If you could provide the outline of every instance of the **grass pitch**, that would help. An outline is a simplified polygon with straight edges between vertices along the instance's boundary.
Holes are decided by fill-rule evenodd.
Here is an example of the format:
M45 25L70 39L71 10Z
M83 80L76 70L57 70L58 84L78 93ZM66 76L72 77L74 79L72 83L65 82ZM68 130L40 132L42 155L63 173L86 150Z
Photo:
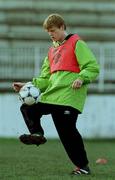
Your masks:
M91 175L83 176L85 175L71 176L70 174L74 167L74 166L71 162L66 154L60 141L58 140L49 140L46 144L36 147L38 146L30 146L21 144L18 139L7 139L1 138L0 141L0 180L72 180L76 179L83 180L115 180L115 140L86 140L84 141L90 162L90 166L92 171ZM95 163L96 159L101 158L107 158L108 162L107 164L103 165L98 165Z

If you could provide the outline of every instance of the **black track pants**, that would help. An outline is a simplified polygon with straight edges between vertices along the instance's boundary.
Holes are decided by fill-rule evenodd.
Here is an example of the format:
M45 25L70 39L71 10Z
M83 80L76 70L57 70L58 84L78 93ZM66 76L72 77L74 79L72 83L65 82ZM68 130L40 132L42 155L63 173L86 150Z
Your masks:
M38 133L44 134L43 128L41 127L40 118L43 116L41 115L51 114L54 123L59 136L62 143L69 157L73 163L77 166L82 168L88 164L88 161L82 138L80 134L76 128L76 123L79 112L75 109L71 107L58 105L46 104L42 103L38 103L38 104L31 106L22 105L21 107L21 111L24 118L26 124L31 134Z

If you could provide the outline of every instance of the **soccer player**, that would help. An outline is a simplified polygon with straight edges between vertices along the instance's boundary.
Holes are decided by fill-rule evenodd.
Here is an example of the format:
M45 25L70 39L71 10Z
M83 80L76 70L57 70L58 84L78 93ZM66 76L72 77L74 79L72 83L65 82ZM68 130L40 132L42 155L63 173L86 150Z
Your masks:
M25 144L34 144L38 145L43 144L47 141L44 135L44 131L40 123L40 119L43 115L47 114L51 114L54 123L58 133L61 141L69 157L75 166L75 170L71 172L76 175L79 174L90 174L90 169L88 164L88 160L84 145L83 140L79 132L76 127L76 122L79 114L82 113L87 93L88 84L98 76L99 72L99 66L97 62L95 57L84 41L76 34L69 34L66 30L66 25L63 17L58 14L50 14L45 20L43 24L44 29L46 30L54 44L49 48L48 53L46 57L42 66L41 73L38 77L33 78L32 83L41 90L40 99L38 103L31 106L28 106L24 104L21 107L21 111L24 118L26 124L31 134L24 134L20 136L20 140ZM13 85L15 91L19 91L24 84L20 82L15 82ZM87 120L83 123L87 123Z

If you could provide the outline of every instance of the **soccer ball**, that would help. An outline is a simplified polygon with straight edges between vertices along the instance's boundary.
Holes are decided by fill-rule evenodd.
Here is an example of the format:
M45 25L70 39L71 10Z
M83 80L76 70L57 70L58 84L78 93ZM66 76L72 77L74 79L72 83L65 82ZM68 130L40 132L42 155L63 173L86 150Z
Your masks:
M40 90L34 86L31 82L26 83L20 90L19 93L19 98L23 104L30 105L36 104L39 100Z

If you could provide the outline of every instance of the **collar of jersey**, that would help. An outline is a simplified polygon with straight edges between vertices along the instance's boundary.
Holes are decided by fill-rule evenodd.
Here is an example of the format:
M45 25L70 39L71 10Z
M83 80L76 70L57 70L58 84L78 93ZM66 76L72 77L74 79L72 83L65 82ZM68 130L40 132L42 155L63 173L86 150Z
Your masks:
M57 41L53 41L53 46L56 47L57 47L65 43L66 40L70 38L73 34L69 34L69 36L68 34L62 42Z

